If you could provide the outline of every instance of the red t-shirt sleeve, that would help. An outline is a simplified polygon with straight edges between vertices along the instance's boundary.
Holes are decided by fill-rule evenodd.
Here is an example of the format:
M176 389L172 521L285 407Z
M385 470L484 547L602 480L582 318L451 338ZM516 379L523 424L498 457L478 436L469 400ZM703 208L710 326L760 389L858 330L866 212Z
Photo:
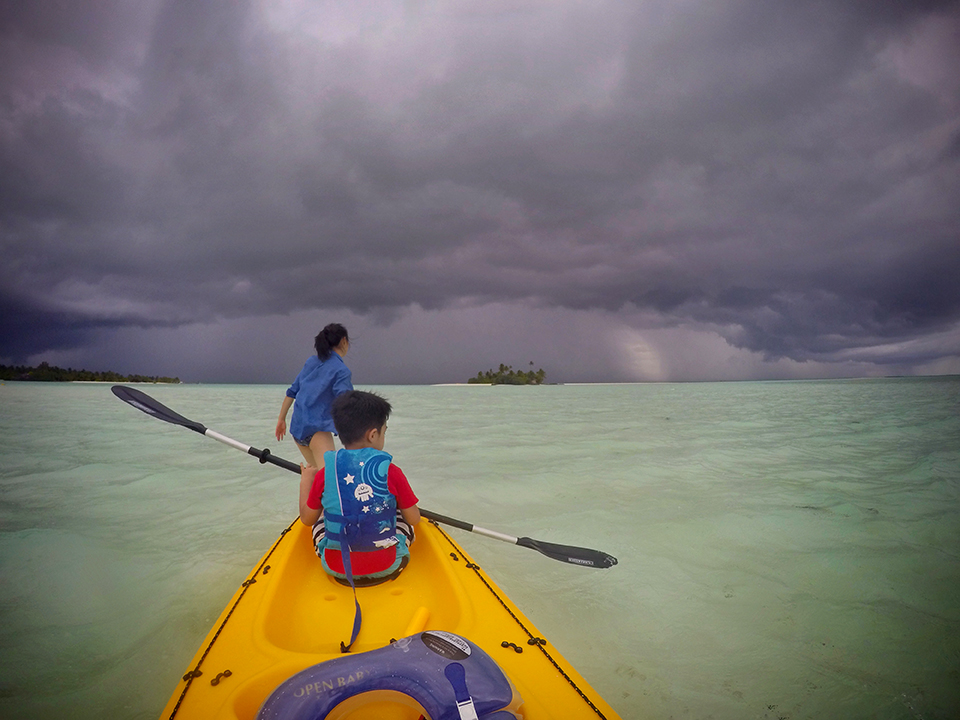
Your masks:
M396 497L398 508L403 509L409 508L417 504L418 500L402 470L397 466L391 463L388 470L388 490ZM307 504L311 509L320 509L322 505L321 500L325 482L324 469L320 468L315 477L308 497Z
M400 468L393 464L390 464L388 472L388 490L396 497L398 508L403 509L410 508L418 503L418 499L411 488L406 477Z

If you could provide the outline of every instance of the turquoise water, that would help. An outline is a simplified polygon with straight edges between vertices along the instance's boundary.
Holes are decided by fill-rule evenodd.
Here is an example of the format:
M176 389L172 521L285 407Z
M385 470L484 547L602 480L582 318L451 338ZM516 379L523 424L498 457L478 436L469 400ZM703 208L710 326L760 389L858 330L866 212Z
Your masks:
M601 549L618 556L619 566L600 572L555 562L534 552L458 531L451 532L624 718L956 718L960 709L960 377L847 381L509 387L378 387L396 406L386 443L427 508L507 533ZM0 718L155 719L210 626L257 559L297 513L297 477L185 429L159 422L115 399L106 384L0 384L0 648ZM182 414L229 436L299 462L294 445L271 438L283 386L143 386L144 390Z

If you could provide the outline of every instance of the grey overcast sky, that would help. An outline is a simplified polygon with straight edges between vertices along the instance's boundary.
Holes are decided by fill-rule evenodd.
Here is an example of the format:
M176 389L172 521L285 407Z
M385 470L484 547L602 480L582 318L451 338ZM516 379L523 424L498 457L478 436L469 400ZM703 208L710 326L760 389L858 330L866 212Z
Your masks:
M510 0L322 2L318 0L0 0L0 362L170 375L201 382L290 382L312 350L313 335L328 321L344 322L355 340L348 361L357 384L456 382L501 363L545 368L548 381L712 380L960 373L960 3L919 0Z

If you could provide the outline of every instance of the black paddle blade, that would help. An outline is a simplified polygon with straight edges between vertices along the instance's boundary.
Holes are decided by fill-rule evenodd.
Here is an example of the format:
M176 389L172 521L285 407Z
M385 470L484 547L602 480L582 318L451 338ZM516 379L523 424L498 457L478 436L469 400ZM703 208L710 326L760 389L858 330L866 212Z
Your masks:
M604 552L579 547L556 544L537 540L527 537L517 538L517 545L533 549L550 558L568 563L587 567L608 568L618 564L618 559Z
M138 409L163 421L188 428L204 435L207 429L200 423L187 419L146 394L134 388L119 385L115 385L110 389L118 398Z

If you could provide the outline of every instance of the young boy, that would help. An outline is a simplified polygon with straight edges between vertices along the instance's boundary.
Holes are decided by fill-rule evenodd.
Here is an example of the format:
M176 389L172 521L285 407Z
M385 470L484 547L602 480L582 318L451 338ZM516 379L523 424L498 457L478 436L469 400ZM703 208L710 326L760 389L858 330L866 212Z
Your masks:
M314 541L325 570L338 579L346 580L348 570L341 548L349 543L349 566L356 584L371 584L388 579L401 571L409 559L408 544L414 540L413 526L421 520L417 498L400 468L391 463L392 457L383 451L387 420L392 409L388 400L373 393L353 390L338 395L331 407L333 422L344 446L343 450L324 453L324 468L301 465L300 502L300 518L303 523L314 528ZM397 520L398 508L402 521Z

